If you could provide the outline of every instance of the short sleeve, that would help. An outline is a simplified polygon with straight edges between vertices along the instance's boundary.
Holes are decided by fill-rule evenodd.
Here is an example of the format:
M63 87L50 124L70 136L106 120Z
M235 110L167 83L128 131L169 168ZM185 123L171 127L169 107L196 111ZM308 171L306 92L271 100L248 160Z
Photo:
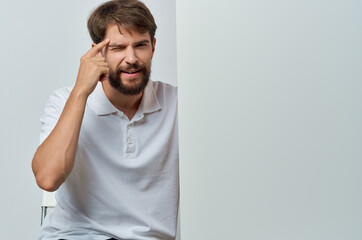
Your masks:
M41 125L40 136L40 140L39 145L41 145L43 141L47 138L54 128L62 112L71 90L70 88L62 88L55 91L50 95L46 104L42 115L40 119Z

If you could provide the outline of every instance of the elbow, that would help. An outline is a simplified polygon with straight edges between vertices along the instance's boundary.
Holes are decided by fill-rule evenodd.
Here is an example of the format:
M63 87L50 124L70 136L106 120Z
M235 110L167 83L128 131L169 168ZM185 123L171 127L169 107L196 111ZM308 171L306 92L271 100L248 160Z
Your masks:
M36 182L39 187L44 190L49 192L53 192L57 190L60 186L60 185L56 183L57 182L50 179L47 179L39 177L36 176Z
M37 185L42 189L49 192L53 192L57 190L60 186L62 182L61 180L56 178L55 174L52 173L51 169L43 167L39 167L39 163L36 158L37 158L37 154L36 153L32 162L32 168L35 178Z
M59 181L51 175L43 172L35 171L34 170L34 174L37 185L42 189L49 192L53 192L57 190L60 186Z

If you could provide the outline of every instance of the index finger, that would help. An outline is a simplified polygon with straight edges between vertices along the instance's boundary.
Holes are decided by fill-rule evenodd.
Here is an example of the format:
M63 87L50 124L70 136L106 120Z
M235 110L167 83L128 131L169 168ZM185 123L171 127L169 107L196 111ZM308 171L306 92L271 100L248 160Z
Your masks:
M92 47L88 52L88 54L92 56L92 57L97 55L100 50L108 44L110 43L108 42L110 42L108 38L106 39Z

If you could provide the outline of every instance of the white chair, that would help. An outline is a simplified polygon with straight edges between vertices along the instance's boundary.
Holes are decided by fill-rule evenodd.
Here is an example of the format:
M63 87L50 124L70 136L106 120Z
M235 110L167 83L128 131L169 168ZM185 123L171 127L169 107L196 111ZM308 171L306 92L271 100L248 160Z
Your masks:
M42 225L45 218L47 214L49 209L53 209L55 206L56 205L55 192L51 192L43 191L43 197L41 211L41 225Z

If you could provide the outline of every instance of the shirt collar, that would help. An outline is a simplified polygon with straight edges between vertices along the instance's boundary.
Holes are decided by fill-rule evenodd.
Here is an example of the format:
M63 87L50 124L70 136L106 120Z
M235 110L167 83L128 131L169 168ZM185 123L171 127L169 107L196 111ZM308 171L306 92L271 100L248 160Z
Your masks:
M119 111L109 100L105 93L101 82L98 83L95 89L88 99L88 103L92 110L98 115L105 115L114 113ZM151 80L150 80L147 85L144 91L142 99L138 109L140 113L151 113L161 109L161 107L159 103Z
M142 113L151 113L160 110L161 108L160 104L159 104L155 90L153 86L153 83L150 79L144 91L142 99L140 104L139 109Z

